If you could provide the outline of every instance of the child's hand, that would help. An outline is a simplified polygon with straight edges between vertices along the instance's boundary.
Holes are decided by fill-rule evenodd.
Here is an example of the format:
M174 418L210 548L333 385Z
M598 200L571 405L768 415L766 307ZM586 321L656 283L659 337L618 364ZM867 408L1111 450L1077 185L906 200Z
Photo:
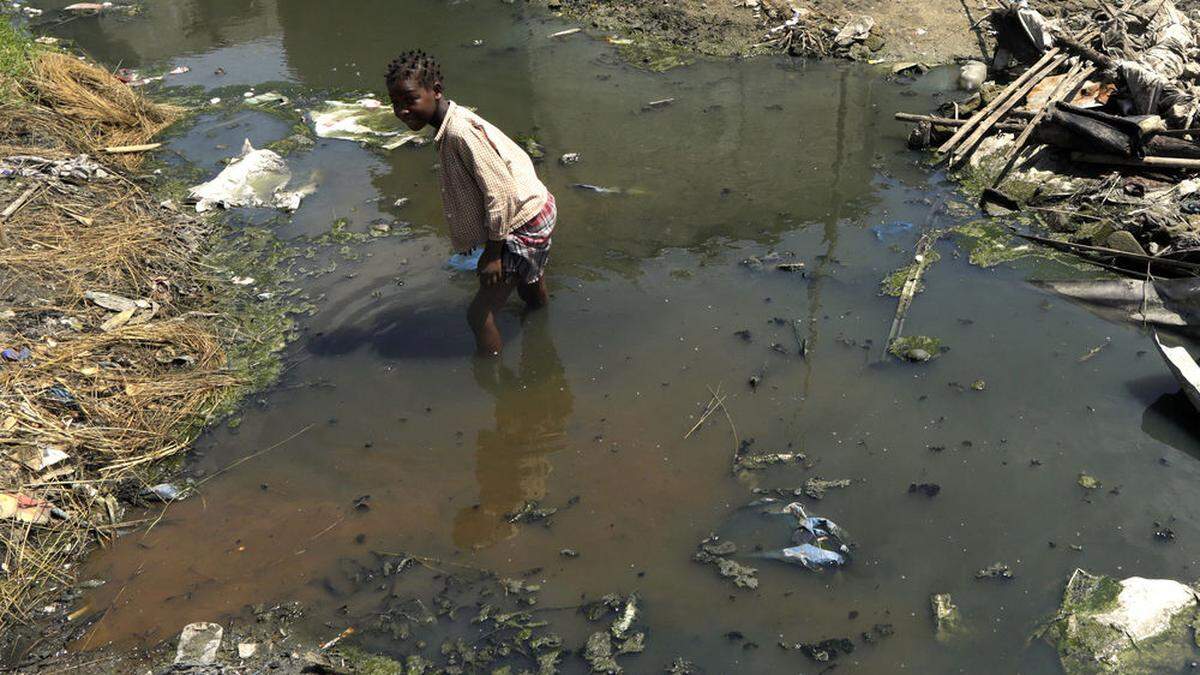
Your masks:
M502 242L489 241L480 257L477 267L477 271L482 286L492 286L501 283L503 277L502 256Z

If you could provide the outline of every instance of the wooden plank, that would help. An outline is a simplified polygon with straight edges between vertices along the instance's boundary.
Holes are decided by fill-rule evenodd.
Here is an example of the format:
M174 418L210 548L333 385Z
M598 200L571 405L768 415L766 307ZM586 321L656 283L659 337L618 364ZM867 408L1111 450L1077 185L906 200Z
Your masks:
M939 126L960 127L968 123L968 120L962 119L956 119L930 115L923 115L900 112L894 113L894 119L901 121L918 123L925 122ZM1002 122L993 127L1007 131L1019 131L1024 129L1025 125L1020 123Z
M1042 58L1024 73L1006 87L1000 94L974 115L970 119L959 131L938 148L938 152L945 153L954 148L979 122L983 120L1007 100L1022 85L1037 74L1049 63L1056 58L1059 52L1058 48L1053 48L1045 53Z
M1018 137L1008 152L1005 164L994 181L992 187L997 188L1014 166L1022 151L1036 127L1057 102L1070 97L1077 88L1095 71L1094 67L1085 67L1081 64L1075 64L1064 79L1058 83L1043 107L1039 109L1029 124Z
M953 166L964 160L973 150L989 129L1022 100L1042 78L1050 74L1060 66L1069 56L1062 54L1054 57L1050 64L1020 86L1011 97L999 106L985 119L975 126L969 135L957 145L949 161L949 165Z
M914 254L914 267L910 271L902 288L896 311L887 340L884 345L883 358L888 359L889 350L894 341L900 337L907 315L920 283L922 275L929 264L929 253L935 243L944 234L945 230L931 230L923 234L916 246Z
M1200 159L1148 156L1141 159L1092 153L1072 152L1070 158L1074 161L1079 161L1089 163L1148 168L1200 169Z
M150 143L150 144L123 146L114 146L105 148L104 151L109 154L119 154L144 152L154 150L161 147L162 143Z

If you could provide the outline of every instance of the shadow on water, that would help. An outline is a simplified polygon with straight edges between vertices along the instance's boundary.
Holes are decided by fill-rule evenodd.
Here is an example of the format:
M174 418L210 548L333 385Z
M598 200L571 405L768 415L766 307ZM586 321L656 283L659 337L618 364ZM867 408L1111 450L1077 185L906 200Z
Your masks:
M306 349L317 356L332 357L349 354L363 347L369 347L373 353L388 359L458 358L472 354L474 345L462 308L442 305L421 307L388 307L375 312L357 321L338 326L330 330L317 333L307 341ZM502 330L511 335L515 326L509 313L500 316Z

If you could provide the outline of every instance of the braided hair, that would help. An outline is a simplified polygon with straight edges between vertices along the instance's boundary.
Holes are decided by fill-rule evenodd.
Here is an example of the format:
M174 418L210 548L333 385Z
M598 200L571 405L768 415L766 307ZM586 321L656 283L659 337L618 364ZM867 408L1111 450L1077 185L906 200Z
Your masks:
M403 53L389 63L386 78L387 86L390 90L410 78L416 78L417 83L427 88L432 88L434 84L442 81L440 66L433 57L421 51L414 50Z

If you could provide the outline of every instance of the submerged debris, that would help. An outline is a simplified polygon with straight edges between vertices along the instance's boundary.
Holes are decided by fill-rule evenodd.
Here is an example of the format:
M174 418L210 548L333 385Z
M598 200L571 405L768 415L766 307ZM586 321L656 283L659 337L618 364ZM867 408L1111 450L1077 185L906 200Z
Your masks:
M736 587L754 589L758 587L757 570L753 568L724 557L736 553L737 547L731 542L722 542L713 534L699 543L697 547L698 551L693 555L693 560L702 564L710 564L716 566L721 577L731 580Z
M945 642L963 633L963 628L958 607L954 604L950 593L932 594L930 601L935 627L935 637L940 642Z
M827 490L833 488L845 488L851 485L851 479L841 479L827 480L820 477L810 477L805 482L802 488L796 492L815 500L823 499Z
M814 571L843 566L850 561L852 543L847 532L835 523L826 518L817 516L809 516L797 501L785 506L782 513L794 518L796 527L792 538L795 546L764 554L765 557L803 566Z
M506 520L510 523L525 523L544 522L548 526L550 523L550 518L559 510L554 507L543 507L538 500L532 500L524 503L520 509L514 512L505 514Z
M929 361L938 356L944 350L939 339L926 336L906 336L892 341L888 348L889 352L895 356L914 362L924 362Z
M996 562L976 572L976 579L1011 579L1015 576L1008 565L1000 562Z
M807 460L806 453L758 453L754 454L739 454L736 460L735 470L756 471L784 464L800 464Z
M587 640L584 653L584 657L594 673L603 673L612 674L621 673L623 669L617 663L614 657L612 640L609 634L603 631L599 631L592 634Z
M911 483L908 489L908 494L920 494L931 498L939 494L941 490L941 485L934 483Z

